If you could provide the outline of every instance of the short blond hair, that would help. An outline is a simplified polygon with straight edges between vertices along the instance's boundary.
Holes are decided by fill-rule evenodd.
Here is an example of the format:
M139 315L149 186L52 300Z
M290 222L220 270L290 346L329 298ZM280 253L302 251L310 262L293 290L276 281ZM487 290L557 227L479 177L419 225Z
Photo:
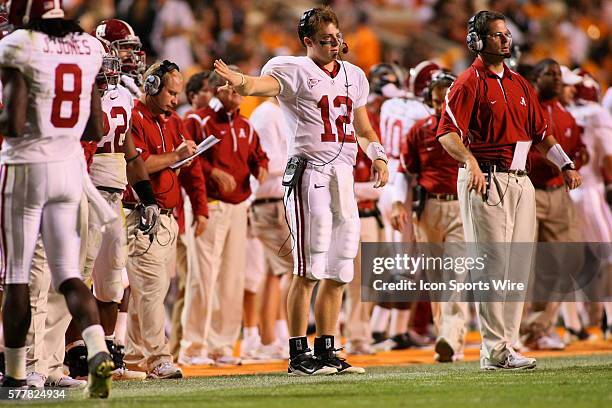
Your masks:
M148 67L144 74L144 79L143 83L141 87L143 92L146 90L144 88L146 83L146 79L150 76L159 71L163 64L163 61L157 61ZM163 84L166 85L170 75L176 72L180 75L180 70L173 68L166 72L165 72L161 79Z

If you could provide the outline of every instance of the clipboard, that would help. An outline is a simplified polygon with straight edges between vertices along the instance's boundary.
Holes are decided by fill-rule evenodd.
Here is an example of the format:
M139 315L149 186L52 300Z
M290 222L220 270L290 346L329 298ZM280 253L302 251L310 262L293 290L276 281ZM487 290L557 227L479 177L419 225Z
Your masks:
M219 142L221 140L212 135L210 135L199 144L196 146L196 150L194 154L182 160L177 161L169 166L172 169L176 169L181 167L194 158L198 156Z

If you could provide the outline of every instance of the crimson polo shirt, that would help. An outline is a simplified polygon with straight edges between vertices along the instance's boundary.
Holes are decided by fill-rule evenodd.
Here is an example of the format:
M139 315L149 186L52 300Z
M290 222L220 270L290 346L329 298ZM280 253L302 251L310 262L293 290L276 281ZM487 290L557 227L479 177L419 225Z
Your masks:
M403 172L407 171L417 175L419 184L429 193L436 194L457 194L457 168L458 164L445 150L436 138L436 131L438 127L438 118L434 114L426 118L419 120L412 126L401 148L400 159L401 165L399 171Z
M574 118L562 105L556 98L548 101L540 101L541 106L547 116L550 127L550 131L562 148L575 163L577 168L582 166L581 153L586 148L581 139L581 131ZM557 166L548 160L538 151L533 146L529 153L529 176L533 184L536 188L557 187L564 185L563 177Z
M516 143L522 141L542 142L547 133L547 123L534 90L527 80L505 65L502 77L486 68L482 60L478 57L474 62L449 88L437 133L438 138L450 132L457 132L479 163L490 162L507 167L511 164Z

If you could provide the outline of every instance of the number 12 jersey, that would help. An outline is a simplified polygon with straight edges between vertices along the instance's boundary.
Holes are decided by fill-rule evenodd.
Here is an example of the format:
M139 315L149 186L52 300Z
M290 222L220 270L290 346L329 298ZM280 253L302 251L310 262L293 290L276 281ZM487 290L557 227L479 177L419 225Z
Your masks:
M269 75L278 80L281 89L278 98L289 129L288 140L288 156L296 155L304 157L314 164L323 164L332 160L354 166L357 151L356 134L353 126L354 110L366 105L369 91L369 84L363 71L358 67L346 61L334 61L334 70L330 73L318 65L309 57L282 56L273 58L262 68L262 75Z

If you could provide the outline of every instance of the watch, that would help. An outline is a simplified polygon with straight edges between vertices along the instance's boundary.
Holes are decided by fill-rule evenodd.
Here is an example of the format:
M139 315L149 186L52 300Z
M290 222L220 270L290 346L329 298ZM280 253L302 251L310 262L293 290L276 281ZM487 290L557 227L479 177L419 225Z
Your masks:
M570 162L566 164L561 168L562 171L571 170L576 170L576 167L574 162Z

